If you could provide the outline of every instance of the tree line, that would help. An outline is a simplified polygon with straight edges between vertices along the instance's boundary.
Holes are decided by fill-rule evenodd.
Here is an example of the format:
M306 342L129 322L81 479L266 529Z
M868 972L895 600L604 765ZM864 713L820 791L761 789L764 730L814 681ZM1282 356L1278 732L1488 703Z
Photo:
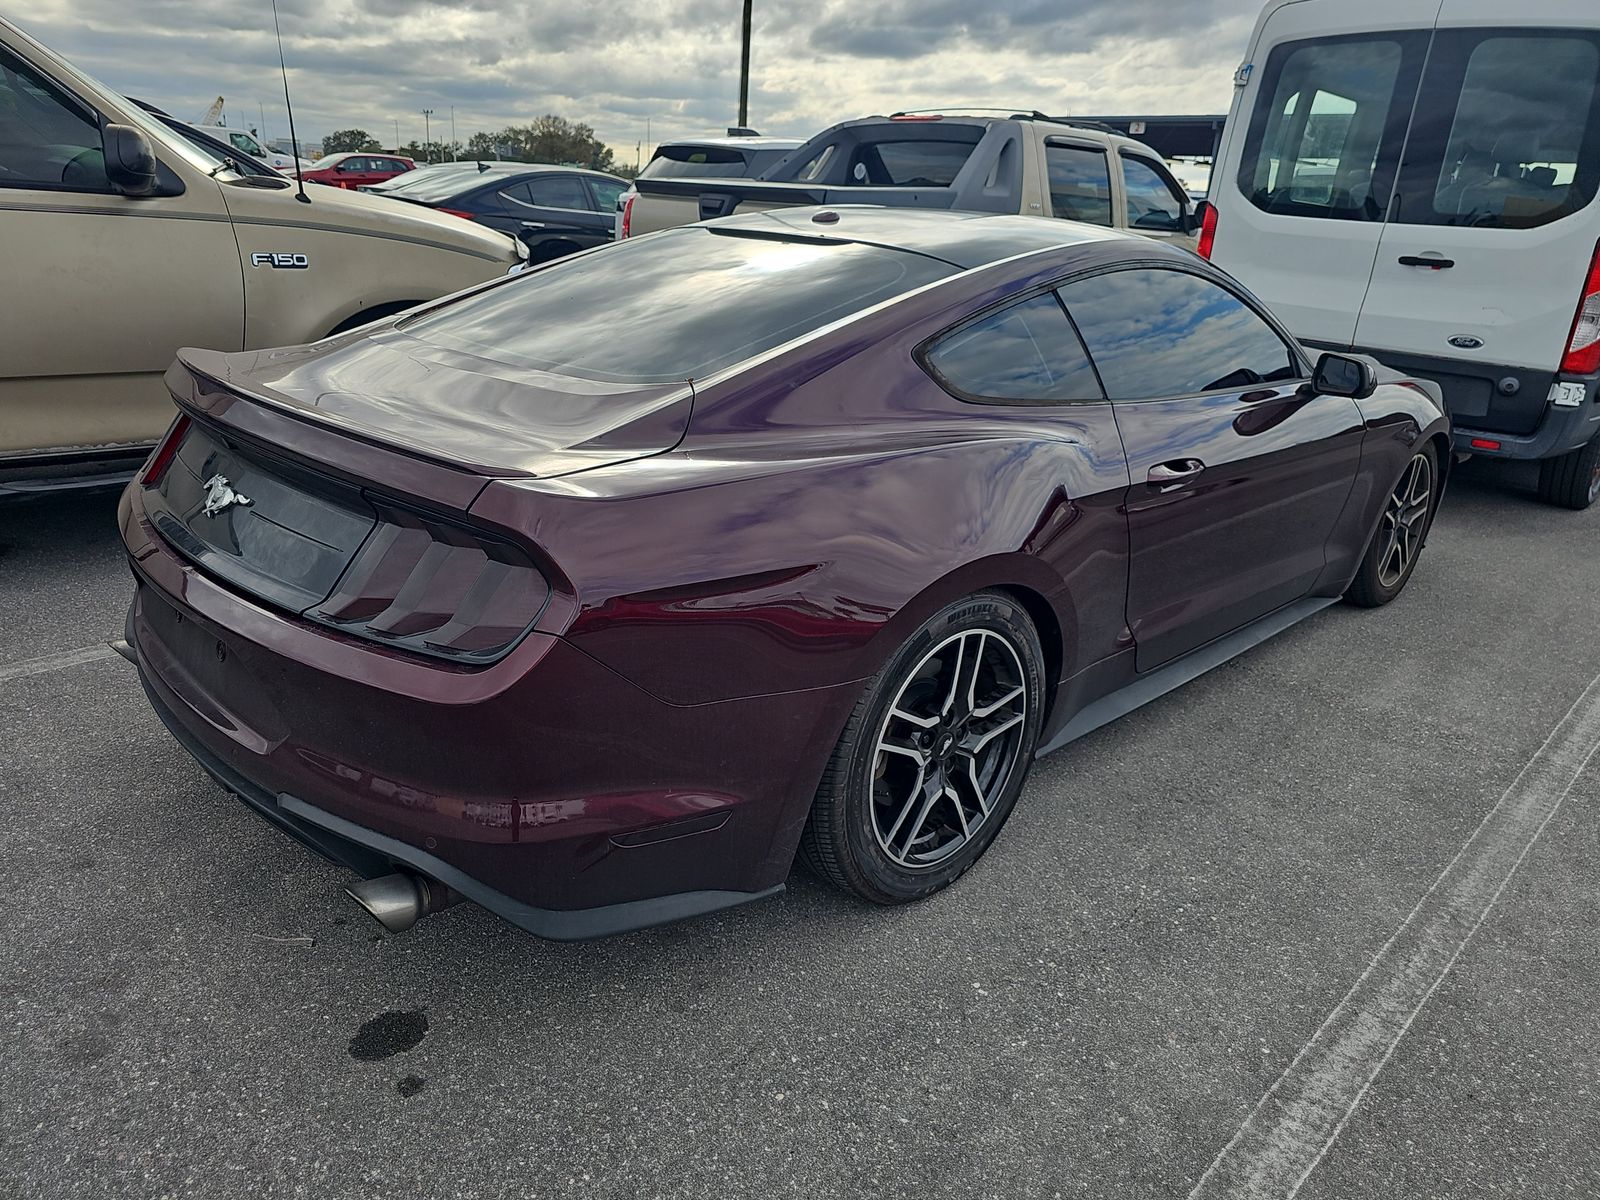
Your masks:
M433 141L422 143L412 140L392 151L422 162L436 162L454 159L493 159L579 166L614 173L622 173L612 151L597 138L592 126L548 113L527 125L509 126L497 132L474 132L466 142ZM322 139L323 154L350 152L377 152L385 149L374 136L362 128L335 131Z

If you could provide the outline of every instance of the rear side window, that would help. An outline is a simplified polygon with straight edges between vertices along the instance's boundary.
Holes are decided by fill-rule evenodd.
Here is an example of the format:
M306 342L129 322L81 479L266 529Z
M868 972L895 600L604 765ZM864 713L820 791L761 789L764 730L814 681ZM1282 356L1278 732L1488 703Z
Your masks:
M879 141L858 146L853 153L849 174L849 183L866 186L949 186L971 155L975 143L918 139L903 141Z
M496 362L618 384L673 383L705 376L891 298L955 273L957 268L934 258L871 246L744 236L703 227L686 227L615 244L604 253L556 262L401 325L407 335Z
M1418 101L1399 189L1400 203L1393 219L1400 223L1515 228L1537 227L1575 212L1593 202L1600 179L1600 121L1596 120L1597 87L1600 83L1600 36L1574 31L1470 30L1443 30L1436 36Z
M618 181L589 178L588 183L600 210L609 212L614 210L620 197L627 189L626 185Z
M1108 159L1103 151L1061 144L1046 144L1046 156L1052 212L1054 217L1102 226L1113 225Z
M1280 215L1377 222L1384 220L1429 34L1419 31L1280 44L1273 50L1266 65L1246 140L1238 182L1241 190L1257 208Z
M1081 342L1053 293L1045 293L989 314L946 335L925 354L926 364L943 384L964 398L1005 401L1042 402L1105 399Z
M644 178L742 177L746 174L747 164L744 155L736 149L718 147L662 146L639 175Z
M1155 399L1223 390L1243 390L1256 385L1298 378L1301 367L1285 343L1264 319L1229 291L1206 279L1180 271L1147 268L1116 271L1074 282L1060 291L1111 400Z
M1129 227L1142 230L1181 232L1183 225L1182 216L1185 203L1164 176L1148 160L1124 153L1121 157L1127 198Z
M110 191L105 173L100 132L93 120L21 61L0 48L0 187L43 188L95 191Z
M579 210L585 210L591 207L590 198L581 178L574 175L559 174L536 177L527 181L527 200L537 206Z

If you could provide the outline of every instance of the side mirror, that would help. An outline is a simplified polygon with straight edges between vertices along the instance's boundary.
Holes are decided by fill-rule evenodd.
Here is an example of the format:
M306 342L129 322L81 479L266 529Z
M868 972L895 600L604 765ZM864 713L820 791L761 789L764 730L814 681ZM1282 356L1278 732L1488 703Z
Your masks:
M132 126L111 123L105 126L102 135L106 178L119 193L130 196L148 196L157 189L157 166L152 146L143 132Z
M1313 388L1317 394L1363 399L1372 395L1377 388L1377 374L1373 363L1363 358L1333 353L1323 353L1317 363L1313 379Z
M1192 234L1203 229L1205 211L1210 205L1210 200L1201 200L1185 205L1182 216L1184 234Z

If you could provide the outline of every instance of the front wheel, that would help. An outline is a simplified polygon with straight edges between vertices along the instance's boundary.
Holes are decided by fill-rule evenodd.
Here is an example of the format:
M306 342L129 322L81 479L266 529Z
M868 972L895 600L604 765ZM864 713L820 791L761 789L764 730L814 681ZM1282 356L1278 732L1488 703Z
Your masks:
M1436 510L1438 494L1438 459L1431 444L1426 444L1412 456L1385 505L1376 534L1346 595L1350 602L1363 607L1375 607L1387 604L1398 596L1410 578L1424 544Z
M1600 499L1600 435L1585 446L1560 457L1545 460L1541 463L1539 490L1540 498L1550 504L1578 511L1586 510Z
M945 607L906 641L865 689L823 774L801 842L801 859L820 877L867 900L886 905L914 901L947 887L986 851L1012 810L1032 762L1039 736L1045 690L1043 656L1036 630L1024 609L1003 593L982 592Z

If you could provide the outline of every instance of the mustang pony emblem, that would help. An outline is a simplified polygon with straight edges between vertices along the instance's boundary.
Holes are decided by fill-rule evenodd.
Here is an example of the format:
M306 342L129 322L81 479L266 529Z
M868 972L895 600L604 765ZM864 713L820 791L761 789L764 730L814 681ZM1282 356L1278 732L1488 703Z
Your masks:
M246 506L253 504L253 500L239 492L235 491L230 482L225 476L218 474L208 479L205 484L205 496L202 512L207 517L213 517L235 505Z

